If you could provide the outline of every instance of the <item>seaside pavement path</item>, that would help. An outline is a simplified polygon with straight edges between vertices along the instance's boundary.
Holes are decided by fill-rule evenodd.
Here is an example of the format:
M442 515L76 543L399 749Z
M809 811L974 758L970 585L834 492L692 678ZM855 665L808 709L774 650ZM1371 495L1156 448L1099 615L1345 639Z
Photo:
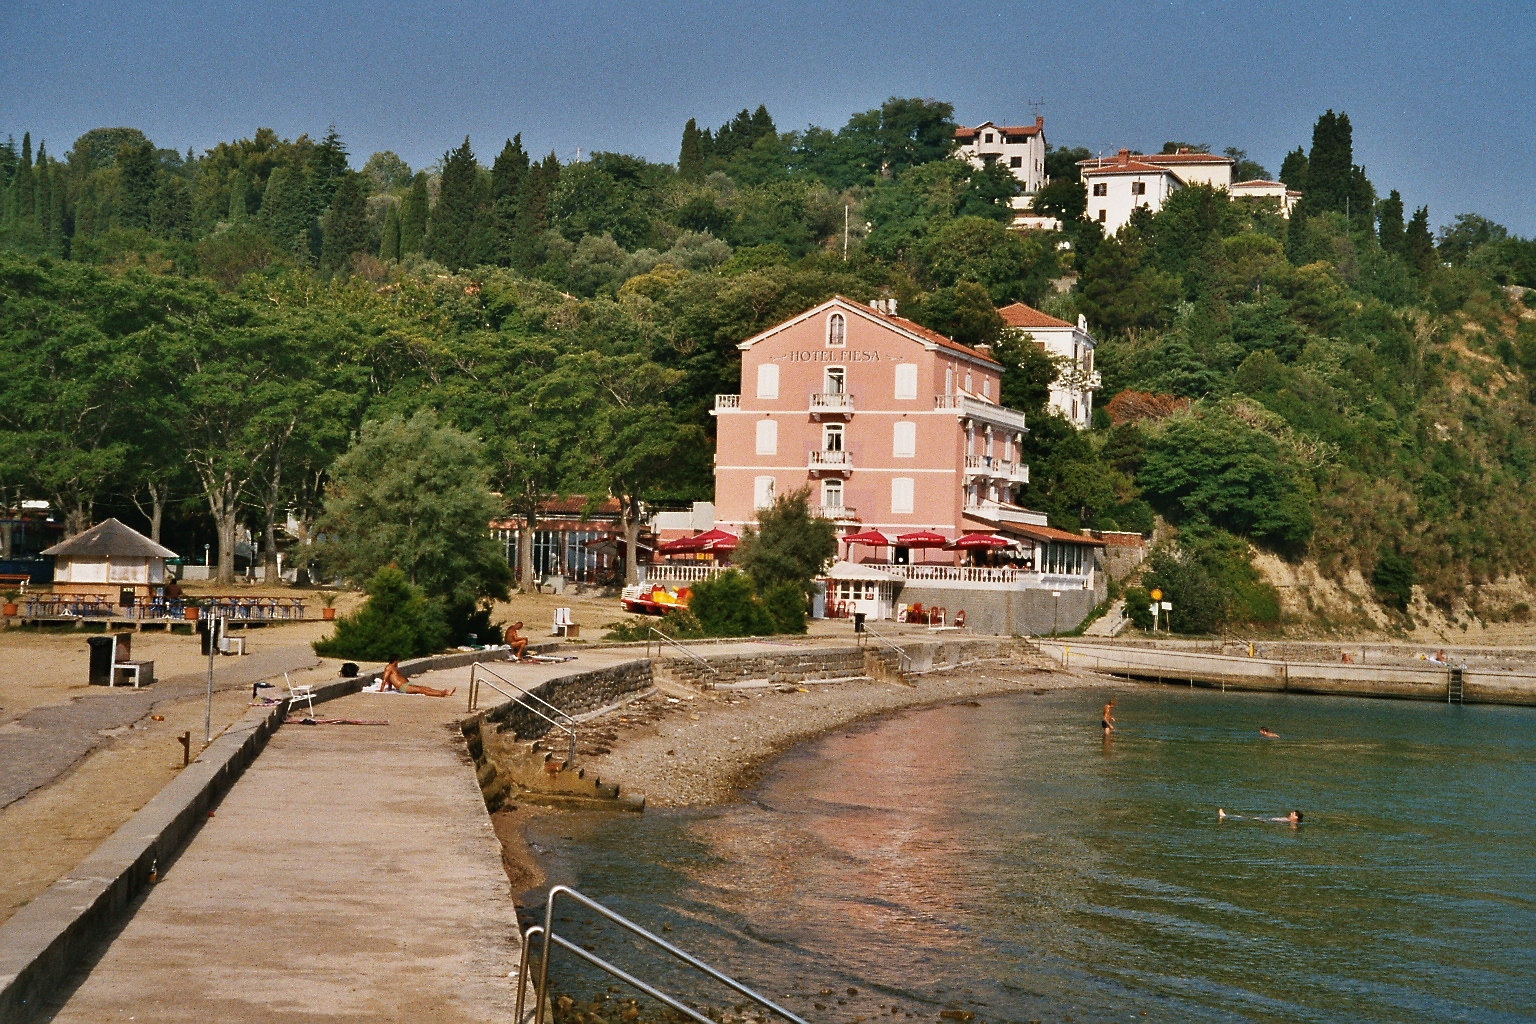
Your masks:
M519 931L501 853L456 723L464 716L468 667L414 677L428 686L461 688L452 698L360 693L316 706L317 718L388 719L389 726L283 726L96 961L79 973L52 1020L62 1024L138 1019L164 1022L369 1020L431 1023L508 1021L514 1013ZM572 663L492 666L528 686L558 676L644 657L642 650L583 651Z

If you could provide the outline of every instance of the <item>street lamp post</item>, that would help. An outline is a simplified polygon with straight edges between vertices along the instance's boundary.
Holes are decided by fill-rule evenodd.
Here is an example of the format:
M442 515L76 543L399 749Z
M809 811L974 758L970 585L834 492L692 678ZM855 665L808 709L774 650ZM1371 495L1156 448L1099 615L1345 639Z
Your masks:
M1052 636L1056 636L1058 632L1059 618L1059 600L1061 596L1061 591L1052 591L1053 603L1053 625Z

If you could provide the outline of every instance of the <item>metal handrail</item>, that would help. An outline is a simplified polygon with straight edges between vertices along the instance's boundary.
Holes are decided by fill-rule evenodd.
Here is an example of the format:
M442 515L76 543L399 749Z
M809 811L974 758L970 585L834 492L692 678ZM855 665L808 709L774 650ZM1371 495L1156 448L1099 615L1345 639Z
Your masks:
M592 899L567 886L552 887L547 897L545 922L541 929L543 944L532 1024L542 1024L548 989L548 968L552 944L570 952L603 971L654 998L699 1024L715 1024L709 1018L683 1003L553 932L554 908L557 898L564 895L701 972L793 1024L808 1024L804 1020L744 985ZM519 971L519 1024L521 1024L521 997L527 960L526 954ZM532 945L525 934L525 949Z
M476 663L472 666L469 690L469 711L475 711L478 704L478 679L475 672L481 671L500 679L517 690L518 694L510 693L488 679L487 684L508 699L543 719L555 728L565 732L568 738L568 763L574 763L576 750L575 720L567 713L480 663ZM565 718L569 723L559 721L524 700L525 697L538 701Z
M646 640L646 658L650 660L650 635L654 634L661 641L671 645L693 660L697 662L713 674L718 675L718 671L704 659L691 651L677 640L668 636L655 627L651 627L648 632ZM658 655L660 652L660 644L658 644Z
M905 672L911 663L911 659L908 653L904 649L870 627L866 622L863 632L874 637L886 646L897 653L899 657L898 669Z

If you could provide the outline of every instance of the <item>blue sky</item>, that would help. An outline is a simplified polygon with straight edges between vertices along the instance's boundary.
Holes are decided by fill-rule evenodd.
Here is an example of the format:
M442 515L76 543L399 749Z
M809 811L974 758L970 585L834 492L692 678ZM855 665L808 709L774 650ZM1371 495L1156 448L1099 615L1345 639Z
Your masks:
M1040 100L1049 142L1112 151L1119 146L1154 147L1169 139L1242 147L1274 173L1285 151L1310 142L1310 125L1325 108L1348 111L1355 128L1355 153L1382 194L1397 187L1410 208L1427 203L1436 226L1474 210L1528 236L1536 233L1536 5L1528 3L1102 2L871 2L557 3L373 2L133 2L8 0L0 61L0 134L30 131L60 154L87 128L122 124L140 127L160 146L201 149L269 125L288 137L336 125L359 164L374 150L393 149L415 167L430 163L467 135L487 163L505 138L518 130L534 153L617 150L671 162L686 118L717 125L739 109L765 103L781 128L833 126L895 94L952 101L961 122L1032 120L1031 101Z

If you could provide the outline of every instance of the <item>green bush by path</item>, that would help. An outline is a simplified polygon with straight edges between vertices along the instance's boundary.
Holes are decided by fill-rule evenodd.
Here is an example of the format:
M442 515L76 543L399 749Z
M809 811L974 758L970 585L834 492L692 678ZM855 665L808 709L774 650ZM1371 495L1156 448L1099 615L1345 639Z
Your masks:
M419 657L442 649L448 641L448 632L440 606L426 599L398 567L387 566L376 573L365 587L369 599L353 614L337 619L333 636L314 642L313 646L317 654L327 657L352 658L367 661L385 661L393 657Z

